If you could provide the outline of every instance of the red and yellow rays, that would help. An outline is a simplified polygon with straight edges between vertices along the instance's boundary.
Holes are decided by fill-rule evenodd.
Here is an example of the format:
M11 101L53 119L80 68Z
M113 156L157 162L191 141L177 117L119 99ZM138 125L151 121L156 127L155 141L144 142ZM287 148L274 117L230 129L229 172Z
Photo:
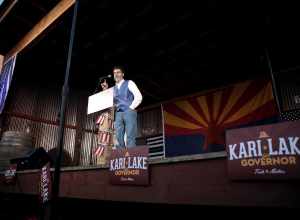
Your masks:
M269 81L247 81L209 94L208 94L177 101L164 105L164 111L165 131L166 135L200 134L206 136L205 147L212 143L223 144L224 140L223 135L225 127L226 128L249 123L255 121L274 116L275 111L276 113L271 84ZM272 108L272 111L264 111L263 108L268 106Z

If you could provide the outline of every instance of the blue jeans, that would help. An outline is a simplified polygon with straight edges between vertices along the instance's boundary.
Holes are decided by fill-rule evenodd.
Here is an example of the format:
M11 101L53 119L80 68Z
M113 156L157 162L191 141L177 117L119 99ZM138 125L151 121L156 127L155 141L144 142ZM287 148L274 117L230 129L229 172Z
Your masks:
M125 147L124 139L125 131L126 133L126 147L130 148L136 146L137 126L137 112L134 110L129 109L123 112L116 112L114 125L115 125L117 143L116 147L121 148L121 147Z

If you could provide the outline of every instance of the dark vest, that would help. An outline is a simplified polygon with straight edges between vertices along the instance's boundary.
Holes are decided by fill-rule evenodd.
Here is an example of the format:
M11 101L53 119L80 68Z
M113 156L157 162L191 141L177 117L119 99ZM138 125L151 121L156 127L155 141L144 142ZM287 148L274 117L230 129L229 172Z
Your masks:
M114 86L114 103L116 106L116 110L119 111L123 112L129 109L129 107L132 103L134 99L134 95L130 91L128 88L128 80L125 80L122 84L119 90L117 85Z

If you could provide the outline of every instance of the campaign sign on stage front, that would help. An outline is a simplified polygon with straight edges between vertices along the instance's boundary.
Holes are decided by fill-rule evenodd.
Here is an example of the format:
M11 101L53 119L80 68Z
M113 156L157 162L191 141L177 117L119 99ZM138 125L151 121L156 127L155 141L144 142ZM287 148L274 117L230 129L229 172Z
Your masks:
M110 183L118 185L149 185L148 158L148 146L138 146L133 148L124 148L113 150L111 156L110 161Z
M226 133L226 145L228 156L228 174L231 179L289 179L300 178L300 121L296 121L292 122L285 122L259 126L228 130Z

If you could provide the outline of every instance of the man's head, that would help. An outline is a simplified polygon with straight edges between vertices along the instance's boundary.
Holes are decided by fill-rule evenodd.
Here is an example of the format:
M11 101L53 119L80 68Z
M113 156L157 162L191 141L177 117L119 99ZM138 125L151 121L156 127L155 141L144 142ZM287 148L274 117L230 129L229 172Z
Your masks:
M102 90L104 90L108 89L109 86L107 81L105 80L107 79L104 79L100 81L100 83Z
M114 80L118 83L119 82L124 79L124 69L120 66L115 66L113 69Z

